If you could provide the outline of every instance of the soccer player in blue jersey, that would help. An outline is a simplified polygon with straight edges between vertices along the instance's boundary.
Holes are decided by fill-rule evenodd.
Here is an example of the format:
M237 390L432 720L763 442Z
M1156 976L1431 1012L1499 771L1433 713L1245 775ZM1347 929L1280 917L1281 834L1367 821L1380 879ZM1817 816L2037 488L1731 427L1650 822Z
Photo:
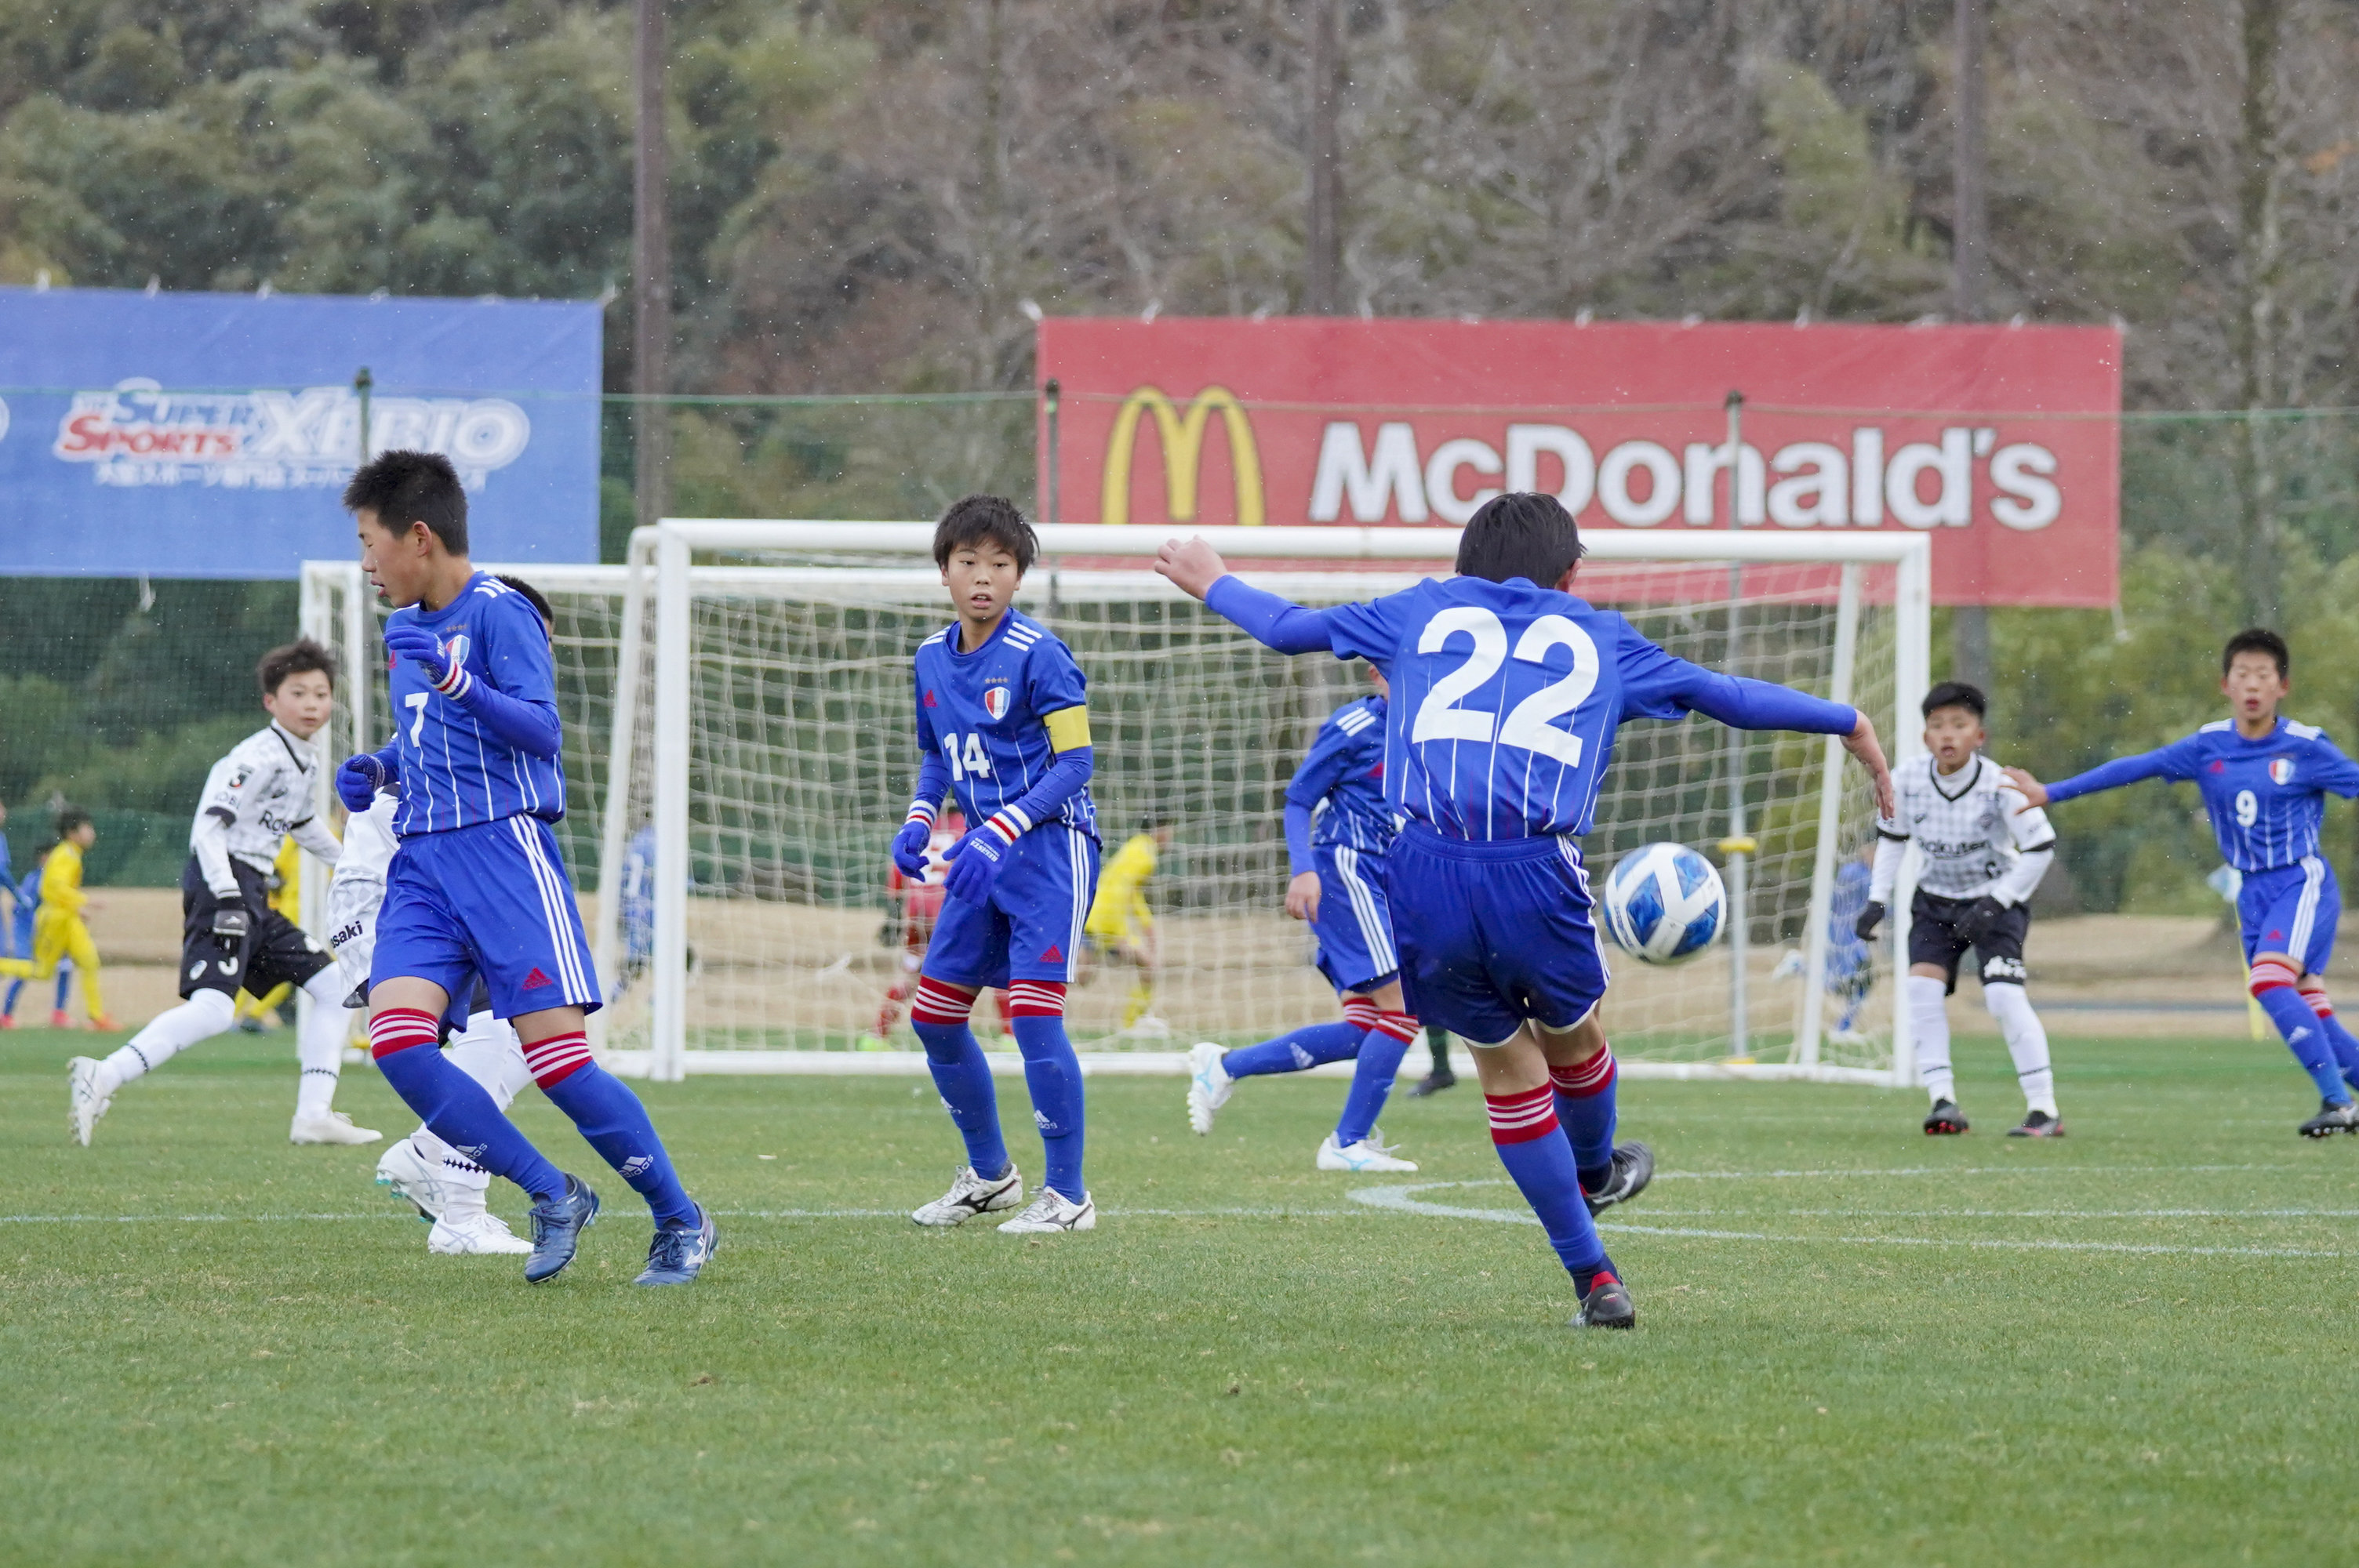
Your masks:
M524 1268L527 1281L547 1280L567 1266L600 1206L594 1192L535 1150L479 1085L438 1049L444 1020L483 978L495 1013L514 1025L537 1084L652 1209L657 1225L641 1285L693 1281L717 1241L712 1216L687 1195L638 1097L593 1061L583 1033L585 1013L602 1003L577 906L549 825L563 816L565 784L547 606L528 592L473 569L469 560L465 492L450 461L436 454L392 450L359 469L342 496L357 521L364 571L394 610L385 630L395 737L383 750L346 760L335 785L349 809L369 810L378 790L398 794L397 848L387 871L369 980L372 1051L386 1080L439 1139L532 1196L533 1250Z
M2359 1132L2353 1087L2359 1086L2359 1042L2335 1019L2324 979L2341 910L2338 880L2319 848L2324 795L2359 795L2359 769L2317 727L2283 719L2277 708L2291 690L2289 650L2277 633L2254 627L2232 636L2223 649L2222 687L2234 717L2205 724L2195 733L2159 750L2114 761L2045 787L2020 768L2004 770L2033 809L2149 778L2197 783L2223 858L2242 878L2237 903L2251 992L2321 1093L2321 1109L2297 1129L2306 1138Z
M1031 1204L998 1229L1017 1234L1093 1230L1097 1214L1082 1177L1084 1108L1080 1065L1063 1024L1066 998L1095 889L1101 847L1088 784L1093 770L1084 679L1069 649L1041 623L1011 608L1015 592L1038 554L1035 532L1010 501L976 494L955 503L939 522L933 550L958 618L919 645L913 663L919 784L891 854L904 875L919 878L944 794L952 792L970 828L946 853L945 895L908 1014L940 1093L969 1155L947 1194L912 1213L918 1224L946 1227L1022 1202L1024 1183L1003 1141L991 1070L968 1022L980 989L1003 988L1045 1152L1044 1182Z
M1407 820L1387 858L1387 878L1407 1007L1473 1045L1495 1149L1576 1284L1580 1325L1632 1327L1636 1311L1595 1231L1588 1204L1631 1179L1613 1148L1615 1071L1596 1011L1608 981L1580 849L1621 722L1700 712L1736 727L1838 734L1872 773L1879 810L1893 811L1890 773L1865 714L1774 685L1717 674L1671 656L1641 636L1619 612L1595 609L1571 592L1582 550L1575 521L1551 495L1516 492L1485 502L1462 534L1455 576L1363 603L1310 611L1243 582L1201 538L1166 544L1157 568L1178 586L1277 651L1366 658L1387 675L1391 688L1385 761L1386 801Z
M1191 1130L1206 1135L1239 1078L1302 1071L1330 1061L1354 1059L1354 1077L1338 1123L1316 1152L1317 1169L1360 1173L1417 1171L1382 1144L1375 1126L1419 1021L1405 1011L1383 869L1396 828L1383 786L1387 688L1382 673L1370 666L1376 692L1339 708L1322 725L1286 791L1283 820L1291 876L1286 893L1286 913L1310 925L1317 936L1317 966L1339 994L1343 1021L1310 1025L1234 1052L1206 1041L1190 1049L1187 1105Z

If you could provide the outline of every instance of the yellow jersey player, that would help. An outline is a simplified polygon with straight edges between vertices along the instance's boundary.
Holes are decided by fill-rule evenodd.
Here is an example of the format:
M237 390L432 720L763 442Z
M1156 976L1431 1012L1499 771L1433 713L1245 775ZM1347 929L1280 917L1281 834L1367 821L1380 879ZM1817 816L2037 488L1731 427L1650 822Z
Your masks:
M1095 899L1083 927L1092 949L1109 957L1134 963L1139 971L1125 1008L1123 1027L1129 1030L1152 1014L1160 946L1155 920L1146 894L1147 884L1157 871L1159 851L1169 848L1172 835L1170 826L1149 821L1104 862Z
M41 898L34 925L31 957L0 959L0 974L20 979L48 979L57 972L61 958L69 959L82 977L85 1005L92 1029L111 1032L118 1026L105 1011L101 986L99 957L83 915L91 902L82 888L84 852L95 842L96 831L88 812L69 806L57 815L58 844L46 855L41 867ZM62 1008L51 1015L53 1027L71 1027Z

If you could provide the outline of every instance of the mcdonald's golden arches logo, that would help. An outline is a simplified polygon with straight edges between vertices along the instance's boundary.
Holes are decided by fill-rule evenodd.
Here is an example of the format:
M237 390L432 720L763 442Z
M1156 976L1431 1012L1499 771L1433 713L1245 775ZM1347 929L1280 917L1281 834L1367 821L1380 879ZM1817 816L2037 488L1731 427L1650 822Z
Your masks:
M1257 449L1248 415L1230 389L1216 384L1203 387L1190 403L1184 417L1160 388L1145 384L1133 391L1121 405L1109 436L1102 482L1101 520L1109 524L1128 524L1134 453L1142 414L1152 413L1163 454L1168 516L1174 523L1193 522L1197 516L1203 441L1210 416L1217 410L1223 419L1234 473L1237 523L1258 526L1266 522L1266 502Z

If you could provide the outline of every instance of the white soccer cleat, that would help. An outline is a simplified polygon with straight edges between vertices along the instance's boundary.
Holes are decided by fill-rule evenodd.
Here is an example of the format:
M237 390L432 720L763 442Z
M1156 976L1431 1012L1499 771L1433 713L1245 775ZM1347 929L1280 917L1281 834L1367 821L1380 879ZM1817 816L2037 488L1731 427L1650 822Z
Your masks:
M295 1116L290 1124L289 1142L299 1145L332 1144L354 1145L375 1142L384 1136L379 1131L354 1126L349 1115L342 1112L330 1112L320 1116Z
M1211 1042L1201 1042L1191 1047L1188 1056L1190 1076L1187 1096L1188 1116L1191 1130L1201 1136L1210 1133L1216 1114L1233 1094L1236 1080L1228 1074L1223 1064L1226 1048Z
M530 1242L515 1235L500 1217L484 1211L457 1219L437 1219L429 1236L429 1250L430 1254L452 1256L498 1254L528 1254L534 1249Z
M1353 1173L1415 1173L1419 1168L1416 1163L1396 1157L1390 1149L1378 1141L1378 1133L1373 1129L1368 1137L1348 1147L1339 1146L1332 1131L1322 1142L1317 1154L1316 1166L1320 1171Z
M406 1137L394 1142L382 1155L375 1168L375 1182L417 1208L422 1219L438 1220L443 1217L448 1202L439 1168L418 1150L413 1139Z
M913 1212L911 1217L917 1224L935 1227L952 1227L978 1215L1014 1207L1023 1201L1024 1189L1019 1169L1012 1162L1005 1174L994 1179L981 1178L971 1166L961 1169L947 1194Z
M72 1134L79 1144L87 1148L96 1121L103 1117L111 1104L111 1088L105 1084L103 1065L96 1059L80 1055L70 1060L70 1119Z
M1086 1192L1081 1203L1074 1203L1045 1185L1023 1212L996 1227L1004 1234L1048 1234L1093 1230L1097 1215L1093 1200Z

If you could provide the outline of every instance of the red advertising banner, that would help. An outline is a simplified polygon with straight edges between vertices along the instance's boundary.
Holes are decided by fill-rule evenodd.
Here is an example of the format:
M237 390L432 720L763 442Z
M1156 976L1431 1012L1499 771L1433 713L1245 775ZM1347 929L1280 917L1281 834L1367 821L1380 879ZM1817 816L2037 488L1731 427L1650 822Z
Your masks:
M1059 521L1163 525L1458 524L1500 488L1558 492L1586 529L1708 529L1738 527L1918 529L1934 536L1934 595L1940 603L2094 607L2115 601L2118 569L2120 332L2093 327L1571 323L1538 321L1050 318L1038 328L1038 375L1060 383ZM1743 393L1742 451L1731 465L1724 403L1729 391Z

